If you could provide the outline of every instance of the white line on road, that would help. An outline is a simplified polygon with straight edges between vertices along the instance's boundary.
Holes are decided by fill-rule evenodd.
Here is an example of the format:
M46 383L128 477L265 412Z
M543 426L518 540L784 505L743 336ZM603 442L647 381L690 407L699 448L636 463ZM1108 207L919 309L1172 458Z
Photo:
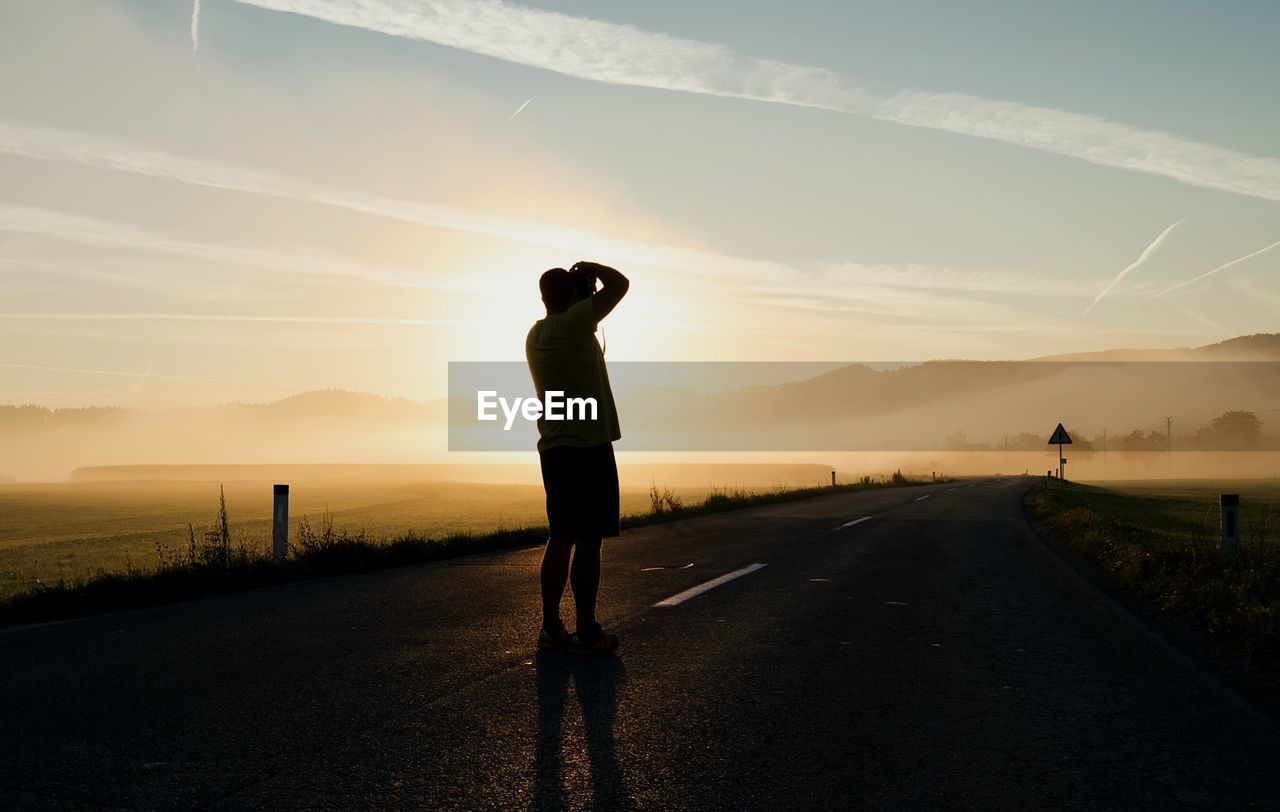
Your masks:
M914 501L921 501L930 498L931 494L926 494L915 499Z
M710 590L742 576L752 573L766 566L762 563L755 563L741 569L723 575L658 602L654 607L670 607L678 605Z
M871 519L871 516L866 516L861 518L847 522L841 525L840 528L845 528L853 526L867 521Z

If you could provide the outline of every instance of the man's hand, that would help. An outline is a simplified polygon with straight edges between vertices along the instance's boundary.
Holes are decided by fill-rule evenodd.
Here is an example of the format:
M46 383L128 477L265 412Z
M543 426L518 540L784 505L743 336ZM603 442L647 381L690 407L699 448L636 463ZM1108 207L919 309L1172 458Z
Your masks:
M623 297L629 288L629 280L615 269L598 263L587 261L578 261L569 270L587 273L601 285L601 289L591 296L594 318L597 323L610 313Z

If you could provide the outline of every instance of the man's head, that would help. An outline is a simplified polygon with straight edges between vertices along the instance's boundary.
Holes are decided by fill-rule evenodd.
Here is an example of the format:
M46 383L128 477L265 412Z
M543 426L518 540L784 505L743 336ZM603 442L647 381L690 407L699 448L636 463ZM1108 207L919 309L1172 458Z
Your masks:
M581 299L576 281L570 271L560 268L553 268L543 273L539 281L541 296L548 313L561 313Z

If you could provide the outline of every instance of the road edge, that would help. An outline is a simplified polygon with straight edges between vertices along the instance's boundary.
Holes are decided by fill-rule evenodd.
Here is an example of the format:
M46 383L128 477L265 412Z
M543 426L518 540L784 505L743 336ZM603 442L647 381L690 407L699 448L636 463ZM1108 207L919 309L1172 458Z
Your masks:
M1046 558L1056 562L1069 579L1097 597L1110 613L1141 632L1168 656L1194 674L1202 687L1224 693L1241 707L1253 710L1274 727L1280 728L1280 675L1266 671L1226 649L1221 643L1127 590L1116 586L1092 563L1053 536L1045 526L1033 517L1030 505L1033 495L1042 484L1037 477L1018 499L1025 523L1040 543L1039 548Z

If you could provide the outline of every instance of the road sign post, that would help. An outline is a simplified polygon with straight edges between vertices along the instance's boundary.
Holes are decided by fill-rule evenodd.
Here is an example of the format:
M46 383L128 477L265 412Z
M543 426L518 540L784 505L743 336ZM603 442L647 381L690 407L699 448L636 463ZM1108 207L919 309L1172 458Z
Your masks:
M288 505L289 484L274 484L273 524L273 537L272 552L274 560L283 560L287 553Z
M1066 431L1062 423L1059 423L1049 439L1048 444L1058 446L1058 479L1064 478L1066 460L1063 454L1062 446L1068 444L1073 444L1072 440Z
M1237 555L1239 546L1239 494L1220 494L1221 518L1221 547L1223 556L1227 558L1233 558Z

